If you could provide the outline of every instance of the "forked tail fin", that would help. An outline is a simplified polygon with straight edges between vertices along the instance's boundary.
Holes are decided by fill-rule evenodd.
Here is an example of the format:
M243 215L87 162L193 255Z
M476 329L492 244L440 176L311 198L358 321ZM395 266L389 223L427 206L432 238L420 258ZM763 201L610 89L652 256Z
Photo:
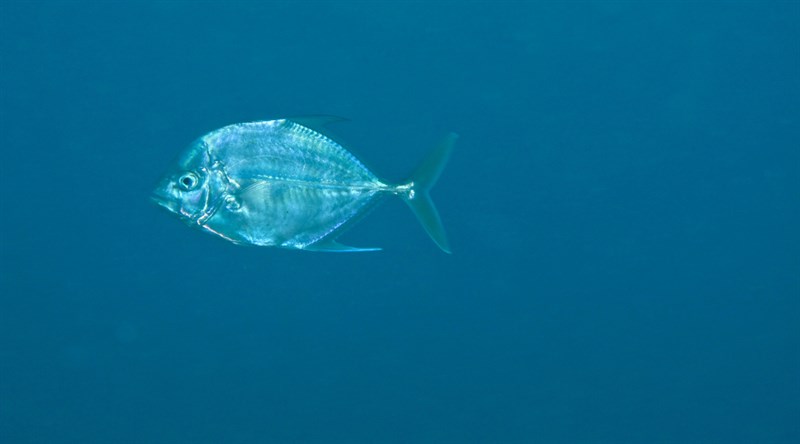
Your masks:
M433 241L444 251L449 254L451 253L445 230L435 206L430 196L429 192L437 181L449 158L458 135L454 133L449 133L428 155L418 167L409 180L405 184L398 187L399 195L409 206Z

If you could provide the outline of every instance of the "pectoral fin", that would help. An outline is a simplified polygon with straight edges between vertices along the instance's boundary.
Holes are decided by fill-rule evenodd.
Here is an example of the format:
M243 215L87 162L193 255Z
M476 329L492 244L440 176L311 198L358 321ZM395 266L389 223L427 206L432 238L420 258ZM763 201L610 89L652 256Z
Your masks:
M308 251L325 252L359 252L380 251L382 248L362 248L347 246L339 243L333 240L324 240L305 247L303 249Z

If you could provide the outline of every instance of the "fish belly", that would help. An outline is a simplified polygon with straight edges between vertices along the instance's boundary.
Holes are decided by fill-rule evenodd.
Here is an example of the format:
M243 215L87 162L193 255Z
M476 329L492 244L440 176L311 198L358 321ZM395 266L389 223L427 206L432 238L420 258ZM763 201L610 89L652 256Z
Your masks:
M385 188L384 184L349 186L312 183L287 180L266 180L249 186L220 208L206 223L206 228L236 243L263 246L275 246L301 249L337 233L351 220L371 206Z

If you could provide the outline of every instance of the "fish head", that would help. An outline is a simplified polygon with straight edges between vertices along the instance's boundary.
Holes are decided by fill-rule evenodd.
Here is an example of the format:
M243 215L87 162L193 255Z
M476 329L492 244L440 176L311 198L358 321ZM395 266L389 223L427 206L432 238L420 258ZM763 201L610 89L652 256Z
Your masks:
M192 144L158 183L151 196L153 201L175 214L188 223L200 225L217 210L214 205L220 192L220 184L219 175L212 167L212 163L206 143L201 139Z

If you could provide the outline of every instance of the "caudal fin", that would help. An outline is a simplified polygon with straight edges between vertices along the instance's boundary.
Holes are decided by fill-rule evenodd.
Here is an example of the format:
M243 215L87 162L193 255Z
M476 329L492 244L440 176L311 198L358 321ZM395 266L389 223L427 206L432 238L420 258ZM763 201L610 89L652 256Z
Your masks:
M429 192L435 184L449 158L458 135L454 133L449 133L429 154L418 167L406 184L399 187L404 190L399 195L409 206L433 241L446 253L451 253L445 230L435 206L430 196Z

